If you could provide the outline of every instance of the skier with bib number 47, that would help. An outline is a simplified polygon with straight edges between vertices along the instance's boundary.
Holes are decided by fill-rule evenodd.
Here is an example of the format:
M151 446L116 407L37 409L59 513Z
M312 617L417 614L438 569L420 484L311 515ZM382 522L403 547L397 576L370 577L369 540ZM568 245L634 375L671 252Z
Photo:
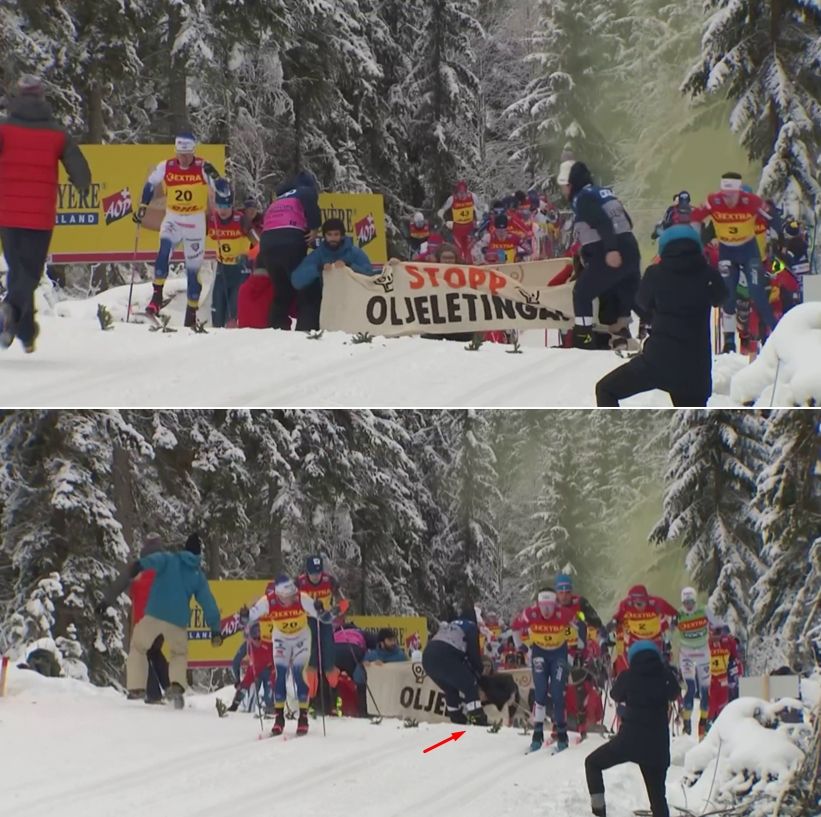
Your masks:
M156 187L163 183L166 193L166 213L160 228L160 246L156 260L152 299L146 308L146 314L157 316L162 308L164 286L168 276L170 259L175 247L183 242L187 280L187 306L184 323L186 327L194 327L202 287L199 278L199 272L204 258L206 231L206 214L213 183L221 177L212 164L195 155L196 141L191 133L183 133L175 139L176 157L159 163L149 176L143 190L140 205L132 217L136 224L141 224Z

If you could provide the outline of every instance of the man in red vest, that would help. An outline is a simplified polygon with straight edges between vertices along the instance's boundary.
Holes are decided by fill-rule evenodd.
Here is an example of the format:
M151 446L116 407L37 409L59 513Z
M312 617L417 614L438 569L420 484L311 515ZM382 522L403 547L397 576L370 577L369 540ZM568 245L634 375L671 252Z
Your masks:
M51 108L45 99L43 85L37 77L26 75L19 80L16 91L8 103L8 116L0 122L0 240L8 268L8 290L5 301L0 304L0 349L8 348L17 336L28 354L34 351L38 327L35 321L34 293L41 279L56 218L58 185L58 163L62 161L72 184L79 192L79 202L86 203L91 181L89 166L79 148L53 116Z
M144 616L146 606L156 571L152 570L142 571L133 579L129 563L117 579L106 592L103 599L94 609L99 617L105 616L107 609L113 605L119 595L128 589L131 602L131 631ZM164 690L169 687L169 664L162 651L164 637L160 634L147 652L149 667L145 703L162 703ZM145 538L140 554L143 557L163 549L161 537L156 533L149 533Z

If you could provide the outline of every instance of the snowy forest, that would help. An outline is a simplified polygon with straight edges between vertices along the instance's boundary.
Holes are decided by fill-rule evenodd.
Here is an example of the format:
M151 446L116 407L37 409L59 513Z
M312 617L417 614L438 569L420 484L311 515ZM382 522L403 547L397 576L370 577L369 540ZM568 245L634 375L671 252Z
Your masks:
M676 604L681 583L693 582L745 640L750 669L811 666L813 643L821 649L821 411L502 411L182 410L60 411L3 411L0 423L0 651L18 651L42 637L55 641L65 670L103 682L119 677L129 613L123 596L115 620L96 621L93 608L148 532L157 530L171 547L179 547L193 529L203 535L205 568L210 578L267 578L281 571L299 571L308 553L322 552L357 613L425 614L432 622L468 599L507 618L562 569L574 574L577 588L607 617L630 584L642 582Z
M819 191L821 112L821 9L815 0L611 0L203 0L0 0L0 85L9 88L22 70L41 73L60 118L87 142L162 142L189 126L201 141L228 144L229 170L241 195L265 196L282 177L303 165L310 168L328 190L376 191L384 194L393 238L412 210L439 207L458 176L486 197L531 185L548 185L566 143L604 183L615 183L633 213L657 213L683 185L701 197L725 169L749 169L759 192L784 204L791 216L807 218Z

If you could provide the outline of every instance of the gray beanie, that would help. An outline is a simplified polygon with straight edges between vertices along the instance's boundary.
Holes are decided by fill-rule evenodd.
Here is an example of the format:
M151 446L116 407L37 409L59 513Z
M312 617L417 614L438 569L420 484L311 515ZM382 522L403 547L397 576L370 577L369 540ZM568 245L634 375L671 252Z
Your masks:
M33 74L25 74L20 77L17 86L17 91L18 95L44 96L45 90L41 79Z

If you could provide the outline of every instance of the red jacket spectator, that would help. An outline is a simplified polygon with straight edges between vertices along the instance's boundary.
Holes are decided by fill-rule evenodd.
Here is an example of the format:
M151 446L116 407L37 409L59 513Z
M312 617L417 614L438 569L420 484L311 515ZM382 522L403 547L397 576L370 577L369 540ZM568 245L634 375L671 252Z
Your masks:
M0 227L52 231L55 225L58 185L58 161L63 163L73 185L81 191L86 191L91 183L89 167L78 147L52 115L51 108L42 95L42 87L35 78L27 77L21 83L16 96L11 98L8 105L8 117L0 123Z
M147 570L142 572L135 578L131 582L129 592L132 604L132 627L136 625L145 615L145 610L152 583L156 572L155 570Z
M252 273L239 288L237 300L237 324L239 328L256 328L261 329L270 327L270 311L274 296L274 290L270 277L264 269L259 268Z

